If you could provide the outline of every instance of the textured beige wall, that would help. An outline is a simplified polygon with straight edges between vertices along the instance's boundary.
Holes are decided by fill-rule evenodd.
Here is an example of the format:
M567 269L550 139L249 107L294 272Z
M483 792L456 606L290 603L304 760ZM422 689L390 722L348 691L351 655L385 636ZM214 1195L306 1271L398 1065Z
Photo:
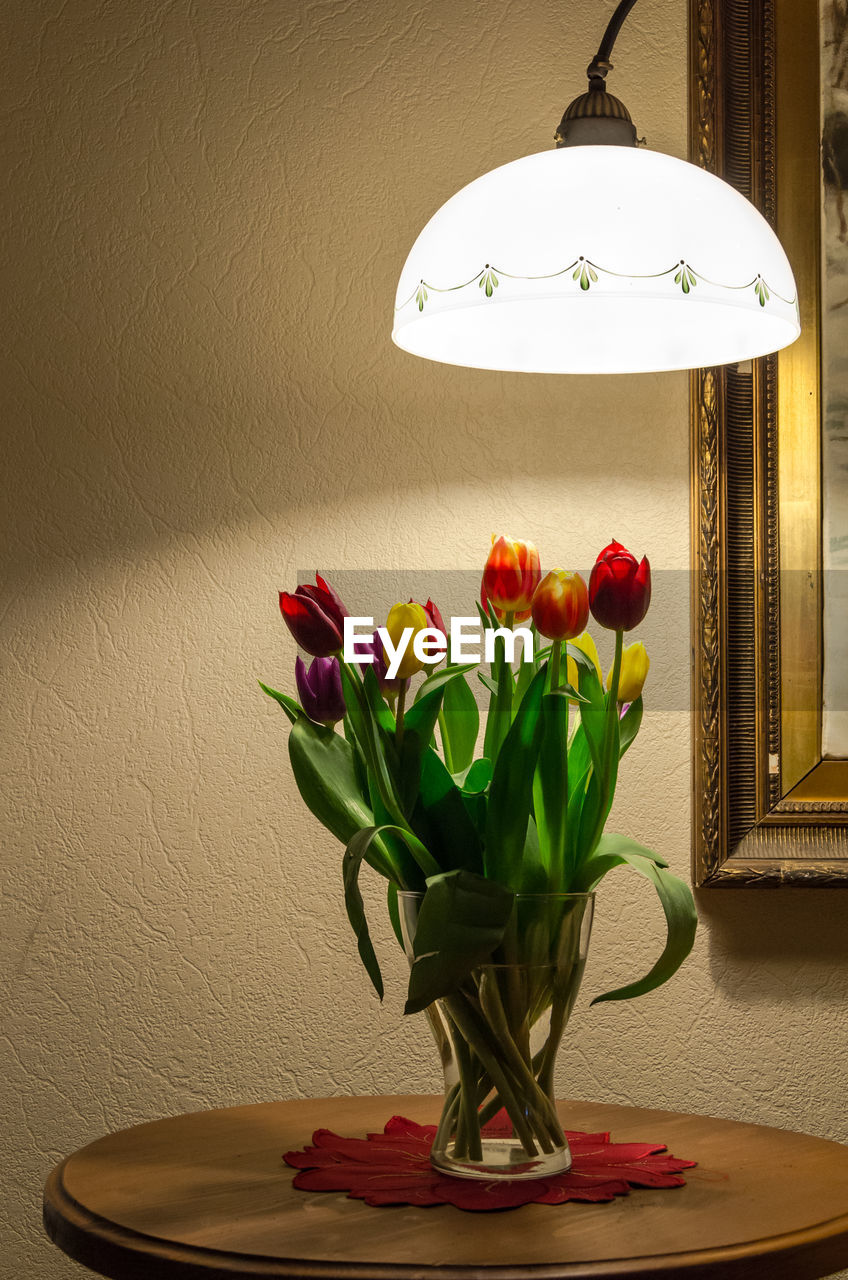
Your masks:
M397 352L388 339L394 285L405 252L426 218L460 185L495 165L547 146L563 106L579 88L608 4L560 0L338 2L331 0L87 3L4 4L10 35L3 51L5 336L3 344L3 768L2 1103L4 1142L0 1275L54 1280L79 1273L39 1235L39 1182L56 1159L105 1130L180 1111L280 1096L437 1088L436 1059L423 1024L401 1020L403 965L380 926L390 993L382 1009L370 994L342 914L338 849L301 808L289 774L283 717L257 692L257 675L291 688L293 651L276 610L276 592L302 568L446 568L479 565L493 527L535 536L549 562L584 563L613 533L668 570L687 567L687 388L684 374L605 380L507 376L434 366ZM701 899L702 927L694 957L672 985L632 1005L578 1006L561 1070L561 1092L751 1118L845 1139L846 895L730 893ZM655 148L685 153L685 0L643 0L621 35L615 86ZM688 866L689 718L683 709L650 715L617 799L617 825L661 849L682 874ZM586 993L648 964L661 926L648 892L624 879L604 886ZM654 651L654 688L689 670L685 614Z

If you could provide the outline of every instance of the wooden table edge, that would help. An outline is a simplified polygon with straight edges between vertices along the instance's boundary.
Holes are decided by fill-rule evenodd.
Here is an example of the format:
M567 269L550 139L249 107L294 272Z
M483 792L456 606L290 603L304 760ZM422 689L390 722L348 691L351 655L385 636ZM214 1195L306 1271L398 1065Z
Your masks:
M738 1275L739 1280L814 1280L844 1266L844 1244L848 1239L848 1213L781 1236L711 1249L641 1257L565 1263L474 1267L436 1264L342 1262L249 1255L190 1246L133 1231L93 1213L66 1192L62 1175L70 1157L51 1170L44 1187L43 1214L44 1229L53 1243L69 1257L98 1274L122 1280L149 1280L155 1263L157 1280L322 1280L598 1280L602 1277L660 1278L664 1280L710 1280ZM776 1271L775 1266L785 1261L790 1269ZM379 1208L375 1213L392 1213L391 1208Z

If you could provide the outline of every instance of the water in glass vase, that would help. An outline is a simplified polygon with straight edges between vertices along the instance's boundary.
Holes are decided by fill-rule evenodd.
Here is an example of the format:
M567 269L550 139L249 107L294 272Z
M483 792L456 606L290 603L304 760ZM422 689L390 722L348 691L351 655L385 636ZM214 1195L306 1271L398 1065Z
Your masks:
M568 1170L572 1158L554 1103L553 1080L556 1057L585 967L594 903L594 894L518 894L501 944L486 962L473 969L456 989L427 1009L444 1068L445 1101L430 1157L434 1166L453 1176L493 1180L535 1178ZM400 893L398 897L406 953L413 963L415 930L423 894Z

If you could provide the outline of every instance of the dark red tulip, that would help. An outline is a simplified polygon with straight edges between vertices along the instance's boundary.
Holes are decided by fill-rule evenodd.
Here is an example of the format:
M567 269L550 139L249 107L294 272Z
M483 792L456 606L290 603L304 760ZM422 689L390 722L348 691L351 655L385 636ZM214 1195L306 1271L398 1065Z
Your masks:
M296 682L301 705L311 720L331 726L344 718L346 708L342 687L339 660L334 657L314 657L308 669L298 655L295 666Z
M631 630L641 622L647 612L651 596L650 566L646 556L640 562L618 542L614 541L599 554L590 576L589 587L589 602L592 615L601 626L613 630Z
M447 633L443 619L439 609L429 597L427 602L423 607L428 619L430 628L437 630L447 638Z
M441 633L447 644L447 631L440 610L428 596L427 604L422 606L427 619L428 628L435 630ZM447 653L447 647L444 653L438 660L440 662ZM411 604L415 603L411 598L409 602ZM428 665L438 665L436 663Z
M294 593L280 592L279 601L283 617L296 642L307 652L317 657L328 657L337 653L343 648L343 619L349 615L339 596L328 583L316 574L316 585L309 584L299 585Z

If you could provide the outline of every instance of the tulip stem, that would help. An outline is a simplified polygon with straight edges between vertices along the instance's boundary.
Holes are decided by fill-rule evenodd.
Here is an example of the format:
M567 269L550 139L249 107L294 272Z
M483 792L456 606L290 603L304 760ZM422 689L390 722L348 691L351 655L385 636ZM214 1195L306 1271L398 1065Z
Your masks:
M502 634L496 634L494 641L494 650L492 666L492 676L496 684L496 691L491 699L487 721L484 753L494 764L512 723L514 680L512 666L506 661L506 648L503 630L513 630L515 610L505 612L503 618L504 626L496 629Z
M616 629L615 650L613 668L610 683L610 703L617 706L623 650L623 639L624 633L623 629Z
M398 748L402 746L404 731L404 719L406 698L409 681L407 679L401 681L398 695L396 713L396 743Z
M552 692L556 691L560 685L561 652L562 642L559 640L555 640L552 645L551 658L551 672L550 687Z

